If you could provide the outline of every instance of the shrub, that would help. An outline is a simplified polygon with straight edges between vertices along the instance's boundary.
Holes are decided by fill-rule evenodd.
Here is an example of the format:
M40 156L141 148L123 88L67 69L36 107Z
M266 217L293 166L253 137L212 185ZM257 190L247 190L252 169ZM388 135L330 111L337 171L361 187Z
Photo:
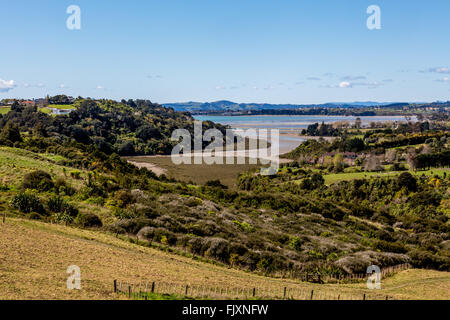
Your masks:
M81 177L81 172L79 171L71 171L70 174L71 177L75 179L80 179Z
M65 202L64 201L59 209L58 207L59 211L55 212L53 216L57 222L71 223L76 218L79 213L78 209L72 205Z
M228 189L228 187L222 184L220 180L218 179L214 180L210 180L205 183L205 187L212 187L224 189Z
M243 231L249 232L253 232L254 231L254 227L249 224L250 223L245 222L241 222L237 220L234 220L233 223L240 227Z
M64 201L61 197L57 196L53 196L47 201L47 205L48 209L52 212L62 212L64 209Z
M194 207L198 206L202 204L202 200L197 198L192 197L188 199L185 204L189 207Z
M374 243L374 248L383 252L405 253L407 252L407 251L404 246L404 245L398 242L390 242L382 240L379 240Z
M64 178L57 178L54 184L57 193L63 193L66 195L71 196L75 194L76 190L68 184L67 183Z
M116 191L115 198L117 200L118 204L119 207L124 208L128 205L134 203L135 201L134 197L130 191L126 190L121 190L117 192Z
M96 215L92 213L79 213L76 218L75 221L76 224L83 227L102 227L102 222L100 218Z
M51 177L48 173L41 170L37 170L37 171L32 172L25 175L24 178L22 185L22 189L35 189L41 191L47 191L51 190L54 186L54 184Z
M302 246L303 242L299 237L292 237L289 242L289 247L297 251L300 251Z
M416 191L417 189L417 181L415 177L408 172L404 172L398 176L397 181L398 188L400 189L403 187L410 191Z
M436 255L430 254L432 253L416 250L415 250L408 253L411 259L411 263L414 267L421 268L432 268L438 270L448 271L450 268L450 258L446 257L441 257Z
M27 215L27 216L28 219L33 220L44 220L44 216L41 215L35 212L32 212Z
M35 195L35 194L28 192L22 192L15 196L12 201L12 206L17 209L23 213L29 213L34 212L42 214L45 214L45 211L44 207L41 202L40 198Z

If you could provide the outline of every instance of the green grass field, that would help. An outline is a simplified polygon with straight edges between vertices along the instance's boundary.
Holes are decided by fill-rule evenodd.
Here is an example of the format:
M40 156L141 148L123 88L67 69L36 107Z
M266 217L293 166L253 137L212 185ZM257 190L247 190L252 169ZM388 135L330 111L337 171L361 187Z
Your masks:
M403 171L387 171L385 172L367 172L345 173L329 174L323 176L327 185L337 182L341 181L345 181L357 179L363 179L373 177L390 177L400 175ZM450 171L446 169L440 168L428 170L420 171L407 171L416 176L426 175L424 176L433 176L435 175L442 176L446 173L450 173Z
M7 114L10 110L11 109L8 105L8 107L2 106L0 108L0 114L3 115Z

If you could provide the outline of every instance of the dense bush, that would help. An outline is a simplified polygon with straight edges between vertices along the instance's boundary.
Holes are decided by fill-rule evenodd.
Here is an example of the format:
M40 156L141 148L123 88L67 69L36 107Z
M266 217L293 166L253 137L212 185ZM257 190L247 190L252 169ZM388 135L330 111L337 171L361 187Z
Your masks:
M102 227L102 222L100 218L96 215L92 213L79 213L76 218L74 222L78 225L84 227Z
M48 191L54 188L54 184L51 177L48 173L41 170L37 170L32 172L25 175L23 180L22 187L24 189L35 189L41 191Z
M29 192L21 192L14 197L12 201L12 206L17 209L23 213L28 213L35 212L41 214L45 214L46 212L44 207L39 197L33 193Z

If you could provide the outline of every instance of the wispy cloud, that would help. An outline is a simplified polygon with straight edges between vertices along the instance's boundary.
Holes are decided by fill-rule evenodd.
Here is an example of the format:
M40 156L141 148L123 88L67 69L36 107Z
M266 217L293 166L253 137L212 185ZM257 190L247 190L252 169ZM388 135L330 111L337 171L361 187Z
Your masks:
M28 83L24 83L23 86L26 88L44 88L45 86L45 84L44 83L32 84Z
M164 77L161 75L147 75L147 78L152 79L161 79Z
M442 82L446 83L450 82L450 81L449 77L445 77L441 79L437 79L434 81L438 82Z
M374 89L379 87L383 84L375 81L373 82L356 82L346 81L342 81L338 84L334 84L325 86L325 88L339 88L344 89L358 87L366 87L369 89Z
M349 75L342 77L341 80L344 81L352 81L361 80L365 80L368 78L364 76L347 76Z
M8 92L16 87L17 87L14 80L6 80L0 79L0 92Z
M419 71L422 73L433 73L446 74L450 74L450 69L447 67L433 67L435 68L430 68L425 70Z

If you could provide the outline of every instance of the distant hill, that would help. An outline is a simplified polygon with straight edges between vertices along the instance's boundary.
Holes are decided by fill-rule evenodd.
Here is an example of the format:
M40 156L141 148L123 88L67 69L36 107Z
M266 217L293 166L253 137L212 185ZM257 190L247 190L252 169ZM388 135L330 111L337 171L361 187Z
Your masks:
M210 111L215 112L240 111L271 110L309 108L315 107L318 108L355 108L360 107L381 106L388 105L391 103L368 102L336 102L320 104L303 104L299 105L291 104L278 104L256 103L238 103L225 100L210 102L193 102L171 103L164 104L165 107L170 107L177 111L188 111L193 113L200 112L206 112Z

